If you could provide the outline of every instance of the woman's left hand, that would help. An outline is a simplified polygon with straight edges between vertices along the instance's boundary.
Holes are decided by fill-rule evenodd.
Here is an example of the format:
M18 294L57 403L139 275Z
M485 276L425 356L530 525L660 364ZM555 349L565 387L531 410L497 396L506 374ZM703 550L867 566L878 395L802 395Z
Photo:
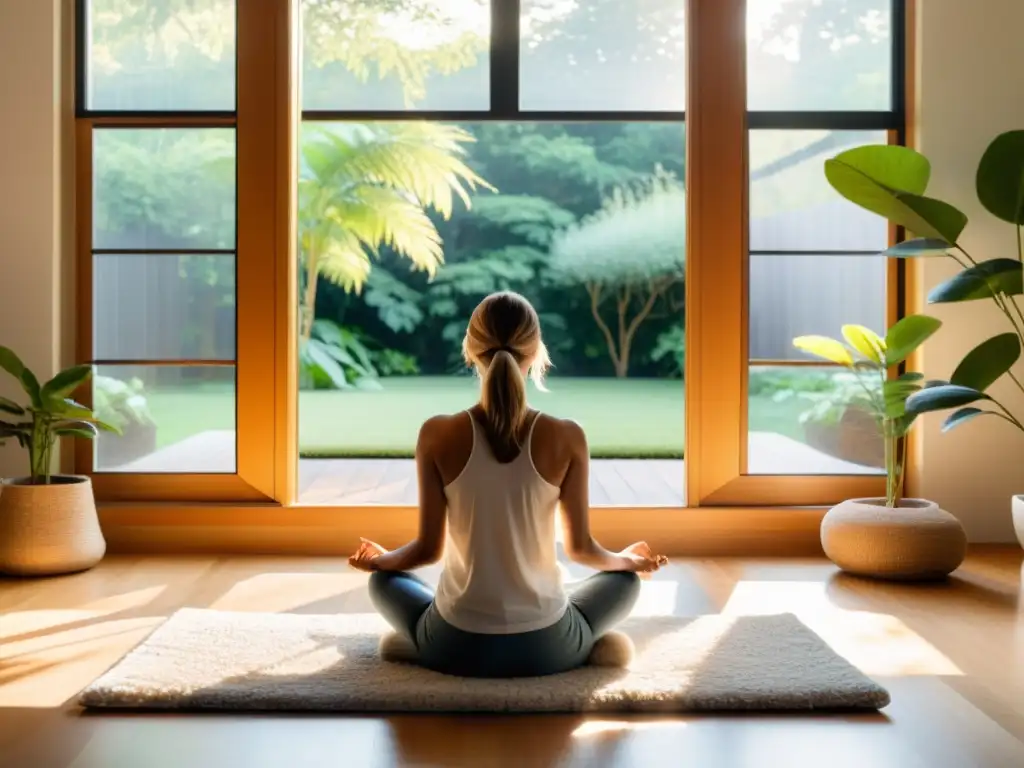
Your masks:
M349 565L355 569L368 572L372 572L378 570L375 566L374 561L382 555L387 554L388 550L376 543L364 538L360 538L361 543L359 547L356 551L349 559Z

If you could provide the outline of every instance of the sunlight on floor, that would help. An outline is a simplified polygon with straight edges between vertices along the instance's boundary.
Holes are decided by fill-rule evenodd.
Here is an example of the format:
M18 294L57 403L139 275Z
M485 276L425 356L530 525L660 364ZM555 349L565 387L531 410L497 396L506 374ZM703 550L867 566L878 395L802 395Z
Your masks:
M137 609L149 604L162 594L166 588L165 584L101 598L87 603L76 609L45 609L17 611L4 613L0 626L0 640L4 640L30 634L40 634L49 629L58 629L62 626L92 621L116 613ZM5 644L4 651L9 650Z
M603 720L592 720L582 724L571 733L573 738L581 739L591 737L600 737L610 734L620 734L624 732L634 732L658 729L678 729L686 727L687 723L678 721L648 722L639 722Z
M332 599L365 588L365 576L345 566L343 570L326 578L323 573L264 573L237 582L225 593L208 605L211 609L231 611L286 612ZM325 613L338 612L338 607L326 606L314 612Z
M793 613L836 651L866 674L884 676L943 675L963 675L962 671L948 658L899 619L891 615L837 608L827 597L827 584L817 582L780 581L739 581L721 612L725 615L761 615L783 613Z
M643 582L638 600L630 615L636 617L669 616L674 615L676 605L679 583L675 581L652 581Z
M22 639L4 642L0 650L0 707L42 708L59 706L115 663L129 649L143 640L156 627L164 621L165 615L99 621L48 632L26 632ZM59 627L66 623L58 620L54 613L66 618L67 612L36 611L32 614L49 614L48 626ZM23 627L40 622L18 622L19 613L4 614L4 625L9 619Z

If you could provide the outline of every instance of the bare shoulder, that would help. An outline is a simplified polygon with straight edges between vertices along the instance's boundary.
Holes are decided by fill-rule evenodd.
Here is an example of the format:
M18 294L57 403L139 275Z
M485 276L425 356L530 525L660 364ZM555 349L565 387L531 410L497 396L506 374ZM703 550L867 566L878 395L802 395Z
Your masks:
M465 413L461 412L456 414L442 414L433 416L427 419L421 426L419 434L419 441L422 446L435 445L439 442L444 442L464 431L468 423Z
M465 412L433 416L421 425L417 447L417 455L433 464L440 474L441 480L446 484L452 482L461 472L469 458L473 444L473 428Z
M538 417L536 430L549 439L553 438L569 446L576 447L580 445L586 445L586 436L582 426L577 422L571 419L561 419L542 413Z

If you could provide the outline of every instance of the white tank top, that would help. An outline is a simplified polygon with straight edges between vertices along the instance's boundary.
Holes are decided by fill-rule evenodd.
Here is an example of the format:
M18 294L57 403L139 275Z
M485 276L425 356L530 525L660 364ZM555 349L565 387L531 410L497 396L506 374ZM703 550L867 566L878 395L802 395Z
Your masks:
M496 459L482 429L468 412L473 434L471 455L459 476L445 487L448 521L443 569L435 599L436 608L443 620L463 631L485 634L513 634L542 629L559 621L568 606L556 553L556 511L561 489L547 482L534 467L531 454L532 435L539 414L535 416L520 454L513 461L502 464Z

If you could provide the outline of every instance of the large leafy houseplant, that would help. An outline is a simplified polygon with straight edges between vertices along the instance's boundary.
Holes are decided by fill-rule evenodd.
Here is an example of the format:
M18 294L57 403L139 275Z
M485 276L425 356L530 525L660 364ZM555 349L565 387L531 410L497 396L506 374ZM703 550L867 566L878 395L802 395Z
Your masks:
M865 327L848 324L841 329L845 342L822 336L804 336L794 339L794 346L817 357L842 366L855 375L861 391L856 403L874 417L884 444L886 479L886 507L897 508L902 500L906 461L905 436L914 422L915 414L909 413L905 405L908 398L921 391L923 377L918 373L897 374L898 368L922 343L938 330L941 321L922 315L912 315L902 319L890 328L884 339Z
M34 485L50 485L53 451L58 439L65 436L91 439L96 437L99 429L117 433L117 428L98 419L90 409L71 399L71 394L91 377L92 367L87 365L75 366L62 371L43 384L10 348L0 346L0 368L16 379L28 397L28 402L25 406L0 396L0 445L6 439L14 438L28 453L30 469L27 483Z
M947 381L932 381L908 397L906 408L909 415L953 409L941 428L946 431L981 416L999 417L1024 432L1022 421L987 391L992 384L1005 375L1023 392L1024 385L1012 371L1024 344L1024 316L1019 298L1024 292L1024 239L1021 228L1024 223L1024 131L1017 130L998 135L984 152L977 169L975 186L978 199L991 214L1012 225L1015 237L1007 236L1007 250L1012 253L1015 238L1016 257L1001 255L985 261L968 252L960 240L969 218L948 202L925 196L932 168L927 158L912 149L894 146L868 145L844 152L825 162L825 174L832 187L850 201L904 228L913 238L885 250L884 256L903 258L946 257L956 262L961 271L929 293L928 303L939 304L991 300L1005 318L1010 330L981 342L964 357Z

